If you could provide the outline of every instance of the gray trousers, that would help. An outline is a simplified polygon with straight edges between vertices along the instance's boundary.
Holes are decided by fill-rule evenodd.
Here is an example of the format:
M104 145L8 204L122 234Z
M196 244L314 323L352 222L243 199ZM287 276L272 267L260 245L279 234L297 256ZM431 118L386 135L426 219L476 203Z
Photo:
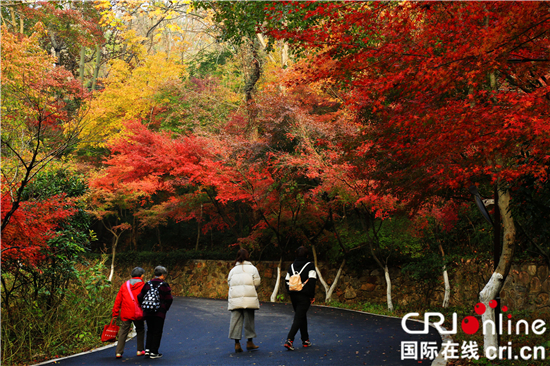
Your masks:
M241 340L242 336L243 322L244 326L245 338L255 338L256 336L254 318L255 309L237 309L231 311L231 316L229 332L229 339Z
M137 338L137 350L140 351L144 350L144 337L145 333L144 320L136 320L134 321L122 321L120 327L118 335L118 343L116 349L116 354L123 354L126 340L127 336L131 329L133 322L136 326Z

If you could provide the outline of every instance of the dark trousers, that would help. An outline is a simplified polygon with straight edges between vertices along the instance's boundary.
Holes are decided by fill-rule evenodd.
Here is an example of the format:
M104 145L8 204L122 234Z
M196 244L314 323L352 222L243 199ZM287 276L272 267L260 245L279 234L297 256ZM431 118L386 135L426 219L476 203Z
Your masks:
M288 334L287 338L293 341L298 330L300 331L302 341L310 340L309 339L307 320L307 312L311 304L310 298L302 293L292 293L291 291L290 296L291 300L295 313L293 323Z
M159 348L162 336L165 319L160 317L154 316L146 316L147 328L146 344L145 348L151 352L149 353L158 353Z

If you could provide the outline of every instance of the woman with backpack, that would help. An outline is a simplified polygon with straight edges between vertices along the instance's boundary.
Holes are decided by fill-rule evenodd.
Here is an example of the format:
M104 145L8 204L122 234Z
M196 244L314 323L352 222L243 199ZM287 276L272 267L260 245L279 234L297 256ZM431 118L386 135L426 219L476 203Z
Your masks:
M285 286L290 296L295 314L292 326L287 336L287 339L283 346L290 350L294 350L293 342L296 334L300 330L303 347L310 347L312 344L309 339L307 320L307 312L310 306L314 302L317 274L314 263L308 261L309 251L306 247L302 246L296 250L297 257L288 269L285 279Z
M162 336L166 314L172 303L173 299L170 286L165 281L167 274L166 268L162 266L157 266L154 270L154 278L147 282L143 287L140 294L138 296L138 300L143 310L147 324L147 331L145 355L152 359L160 358L163 356L159 352L159 348Z
M229 338L235 340L235 353L243 352L240 342L242 335L243 323L244 327L245 337L248 339L246 347L249 351L260 348L254 344L252 339L256 337L254 318L255 310L259 310L259 302L256 290L261 281L259 273L257 269L249 260L249 252L245 249L240 249L237 254L235 265L231 270L228 276L228 283L229 287L228 298L228 310L231 311Z
M116 297L112 311L112 317L117 318L120 314L121 324L118 335L118 343L116 349L116 358L121 358L124 351L126 339L133 323L135 326L137 334L137 356L141 356L145 354L144 347L144 334L145 332L143 316L137 304L137 297L144 285L143 277L145 272L143 268L139 267L135 267L131 273L131 279L123 283Z

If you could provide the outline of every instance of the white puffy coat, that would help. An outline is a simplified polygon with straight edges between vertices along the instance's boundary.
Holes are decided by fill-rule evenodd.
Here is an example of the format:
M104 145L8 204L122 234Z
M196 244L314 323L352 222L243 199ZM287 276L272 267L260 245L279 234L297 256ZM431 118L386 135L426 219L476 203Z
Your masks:
M228 298L228 310L243 309L259 309L259 302L256 289L260 284L261 281L259 273L255 266L250 261L244 261L243 263L237 262L234 268L230 272L228 276L228 283L229 287Z

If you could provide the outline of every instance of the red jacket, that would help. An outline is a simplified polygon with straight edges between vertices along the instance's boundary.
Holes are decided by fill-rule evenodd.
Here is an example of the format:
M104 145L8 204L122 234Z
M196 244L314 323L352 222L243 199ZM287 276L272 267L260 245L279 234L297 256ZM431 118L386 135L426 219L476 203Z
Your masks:
M136 320L138 319L133 319L135 312L135 306L129 293L126 282L124 282L121 287L116 297L112 312L112 317L116 317L120 314L121 321ZM144 284L143 280L139 277L135 277L130 280L130 287L135 300L137 302L137 297L140 293L142 288Z

